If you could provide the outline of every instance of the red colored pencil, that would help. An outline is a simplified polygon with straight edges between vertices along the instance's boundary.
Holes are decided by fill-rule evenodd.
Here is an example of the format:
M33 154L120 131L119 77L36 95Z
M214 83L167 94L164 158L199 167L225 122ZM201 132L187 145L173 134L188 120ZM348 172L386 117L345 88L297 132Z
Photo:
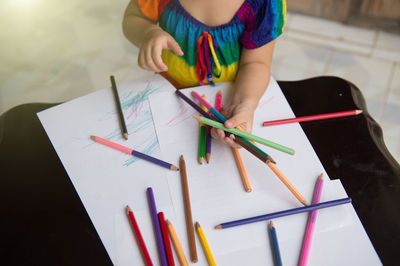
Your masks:
M349 111L346 111L331 113L314 115L299 117L294 118L277 120L271 121L267 121L263 123L263 126L267 126L283 124L298 122L312 121L317 120L328 119L340 117L357 115L362 113L364 111L360 110L353 110Z
M131 222L132 228L136 237L136 239L140 248L142 256L144 261L147 266L153 266L153 264L152 262L149 254L144 241L133 213L129 206L126 206L126 211L129 218Z
M175 265L173 256L172 251L171 244L169 239L168 230L163 212L159 212L158 215L159 220L160 222L163 239L167 257L168 263L169 266L173 266Z

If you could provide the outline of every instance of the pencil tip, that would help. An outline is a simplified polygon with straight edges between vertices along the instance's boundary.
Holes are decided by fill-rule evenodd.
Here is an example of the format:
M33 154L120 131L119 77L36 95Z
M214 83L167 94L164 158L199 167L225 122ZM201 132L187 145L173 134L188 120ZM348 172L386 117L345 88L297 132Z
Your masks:
M204 158L200 157L198 159L199 164L203 164Z
M356 110L356 115L363 113L363 110Z
M206 156L206 162L209 163L210 162L210 158L211 154L209 153L207 153Z
M94 136L90 136L91 139L95 141L96 139L96 137Z
M173 165L171 165L170 169L175 171L179 171L179 168L177 166Z
M195 227L196 229L200 227L200 224L196 221L195 223Z
M305 200L301 201L301 202L304 206L308 206L310 204Z
M131 213L131 209L127 204L126 208L126 212L128 215L130 211Z
M270 230L273 226L274 228L274 223L271 221L270 221L268 227L269 225Z
M319 177L320 179L324 179L324 176L322 172Z
M215 229L222 229L222 226L221 225L217 225L216 227L215 225Z
M201 116L194 116L194 118L200 121L201 120Z

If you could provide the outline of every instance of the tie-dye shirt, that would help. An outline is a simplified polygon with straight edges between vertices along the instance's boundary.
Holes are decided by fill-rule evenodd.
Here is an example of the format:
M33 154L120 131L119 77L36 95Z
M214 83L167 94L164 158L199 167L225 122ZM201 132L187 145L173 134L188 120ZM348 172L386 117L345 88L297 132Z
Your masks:
M178 0L136 0L141 11L145 16L154 21L158 21L160 27L171 35L177 41L185 55L179 57L169 50L163 50L162 59L168 67L167 76L175 81L181 87L187 87L218 82L233 81L237 74L241 48L252 49L260 47L277 38L283 32L286 12L286 5L285 0L245 0L233 18L229 23L218 26L207 26L190 15L183 7Z

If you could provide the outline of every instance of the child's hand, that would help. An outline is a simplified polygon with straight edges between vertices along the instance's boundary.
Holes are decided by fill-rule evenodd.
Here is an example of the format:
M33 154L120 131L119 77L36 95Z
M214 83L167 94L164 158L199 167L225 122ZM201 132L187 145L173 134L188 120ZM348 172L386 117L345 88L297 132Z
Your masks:
M228 110L228 113L232 114L231 118L230 118L224 123L225 127L230 128L235 128L240 126L243 131L250 133L252 129L255 108L245 103L241 103L236 105L232 105ZM226 136L224 131L220 129L212 128L211 133L212 137L220 140L226 144L234 148L240 148L241 146L234 142L232 138Z
M176 55L180 56L184 55L180 47L173 37L163 30L161 29L151 29L146 35L143 44L140 49L138 59L138 65L144 69L156 72L160 72L167 71L168 67L163 63L161 56L163 49L168 49L174 52Z

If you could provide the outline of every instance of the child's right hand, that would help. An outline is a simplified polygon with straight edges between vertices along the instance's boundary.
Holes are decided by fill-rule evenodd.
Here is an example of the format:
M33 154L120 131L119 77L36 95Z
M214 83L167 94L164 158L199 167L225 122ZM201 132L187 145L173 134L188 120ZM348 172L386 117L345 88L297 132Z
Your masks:
M138 61L139 66L144 69L156 72L163 72L169 70L162 60L161 54L163 49L168 49L175 53L176 55L181 56L183 55L181 48L171 35L166 32L160 28L156 29L152 29L148 32L147 32L142 45L139 52Z

